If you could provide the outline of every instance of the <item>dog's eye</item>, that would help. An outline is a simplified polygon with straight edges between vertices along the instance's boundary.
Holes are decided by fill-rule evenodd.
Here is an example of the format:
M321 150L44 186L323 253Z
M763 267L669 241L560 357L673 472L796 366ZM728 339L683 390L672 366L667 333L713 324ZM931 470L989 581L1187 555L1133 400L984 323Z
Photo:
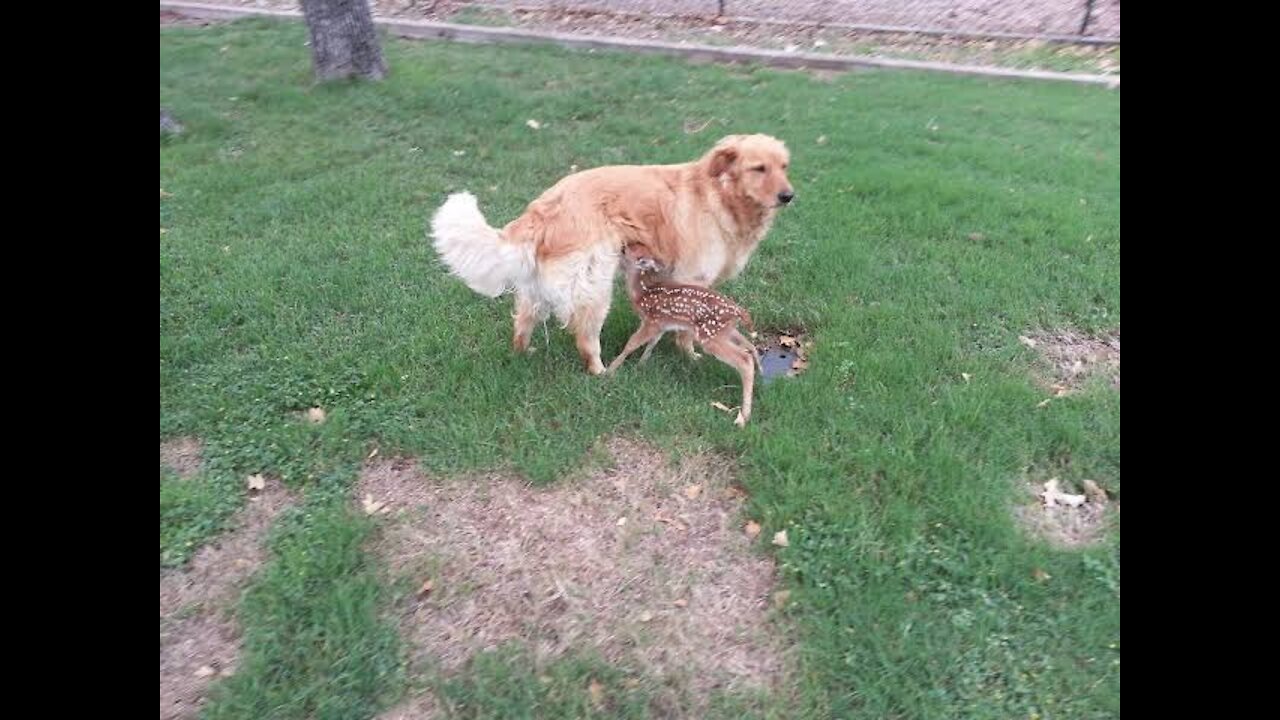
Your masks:
M788 169L789 165L789 162L788 164L784 164L780 167L784 170Z
M758 172L765 172L767 168L763 165L760 165L755 167L751 168L753 171Z

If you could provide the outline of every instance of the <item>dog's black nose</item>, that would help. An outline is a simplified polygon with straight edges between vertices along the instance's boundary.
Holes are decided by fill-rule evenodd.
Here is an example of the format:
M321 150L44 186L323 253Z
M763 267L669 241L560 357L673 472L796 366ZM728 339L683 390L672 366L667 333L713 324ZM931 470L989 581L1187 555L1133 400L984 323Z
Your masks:
M789 190L778 193L778 198L781 203L786 204L790 203L794 197L794 192Z

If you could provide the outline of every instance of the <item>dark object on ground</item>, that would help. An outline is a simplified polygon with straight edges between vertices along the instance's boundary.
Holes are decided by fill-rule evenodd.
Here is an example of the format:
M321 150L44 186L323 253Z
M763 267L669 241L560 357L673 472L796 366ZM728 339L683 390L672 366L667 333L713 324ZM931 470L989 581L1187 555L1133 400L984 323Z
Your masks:
M167 134L172 135L178 135L183 131L183 127L171 113L160 107L160 133L162 136Z

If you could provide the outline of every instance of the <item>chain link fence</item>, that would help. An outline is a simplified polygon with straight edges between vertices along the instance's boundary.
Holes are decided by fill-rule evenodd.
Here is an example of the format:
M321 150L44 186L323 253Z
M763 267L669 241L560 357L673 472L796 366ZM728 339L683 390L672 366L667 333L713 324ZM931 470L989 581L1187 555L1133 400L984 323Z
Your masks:
M868 29L996 35L1016 35L1062 37L1083 37L1120 40L1120 0L484 0L470 4L509 9L571 10L649 16L722 16L727 18L839 26L864 26Z

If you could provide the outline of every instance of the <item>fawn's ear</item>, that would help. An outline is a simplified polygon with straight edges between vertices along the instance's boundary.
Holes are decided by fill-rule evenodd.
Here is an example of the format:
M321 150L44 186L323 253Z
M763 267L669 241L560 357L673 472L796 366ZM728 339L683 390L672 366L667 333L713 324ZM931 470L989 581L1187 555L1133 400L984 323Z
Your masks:
M654 258L647 256L634 259L634 263L637 269L642 272L652 272L660 269L660 265Z

